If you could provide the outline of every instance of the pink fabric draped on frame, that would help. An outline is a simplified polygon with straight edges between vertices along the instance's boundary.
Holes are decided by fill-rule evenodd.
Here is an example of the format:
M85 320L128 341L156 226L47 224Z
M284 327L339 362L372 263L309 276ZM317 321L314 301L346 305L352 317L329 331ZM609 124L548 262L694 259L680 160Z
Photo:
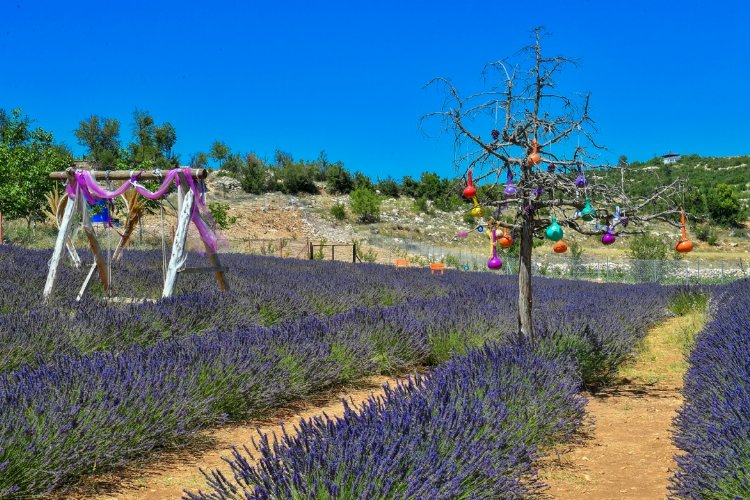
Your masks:
M95 203L97 199L111 200L123 194L129 189L134 188L141 195L150 200L156 200L166 196L173 182L176 186L179 181L178 173L182 173L194 197L195 202L191 215L191 220L195 225L200 235L201 239L213 252L217 252L218 242L217 235L206 223L200 214L207 210L202 196L194 182L191 168L169 170L157 191L150 191L138 182L139 173L133 174L130 180L124 183L118 188L112 191L108 191L98 184L88 171L82 170L76 170L74 181L65 186L69 199L74 199L78 189L89 204Z

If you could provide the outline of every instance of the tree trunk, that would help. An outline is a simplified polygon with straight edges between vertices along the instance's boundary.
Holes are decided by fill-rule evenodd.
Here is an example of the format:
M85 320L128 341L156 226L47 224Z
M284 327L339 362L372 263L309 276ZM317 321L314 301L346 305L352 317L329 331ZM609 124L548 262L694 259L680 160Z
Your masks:
M532 297L531 274L531 260L533 244L533 217L529 215L525 215L521 233L521 241L519 261L519 276L518 285L519 289L518 302L518 335L534 343L534 334L532 320Z

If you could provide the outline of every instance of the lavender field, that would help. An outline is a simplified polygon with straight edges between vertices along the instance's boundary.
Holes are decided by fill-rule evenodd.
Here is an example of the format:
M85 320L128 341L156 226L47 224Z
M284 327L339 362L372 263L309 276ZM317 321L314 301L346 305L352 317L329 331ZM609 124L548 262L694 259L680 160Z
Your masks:
M235 458L236 478L213 477L207 493L191 493L222 498L241 490L257 498L320 495L336 498L361 495L388 498L407 496L466 497L523 496L541 487L533 476L533 462L543 448L573 435L583 417L580 389L605 384L654 322L666 315L670 289L652 285L623 285L538 279L535 283L535 323L541 341L532 347L515 337L517 290L512 278L448 271L442 278L421 270L235 255L224 256L231 291L222 295L211 280L192 274L180 278L176 298L138 305L110 304L92 297L78 304L73 300L84 271L65 268L50 305L40 302L50 252L0 246L0 496L26 496L64 489L86 474L111 470L159 449L183 446L197 431L229 421L253 418L315 393L371 375L405 373L414 368L433 367L430 375L395 389L360 412L352 410L342 421L312 421L296 438L264 445L264 468L245 467L240 452ZM160 254L131 252L113 271L116 296L157 297L160 289ZM381 484L367 478L363 471L391 478Z

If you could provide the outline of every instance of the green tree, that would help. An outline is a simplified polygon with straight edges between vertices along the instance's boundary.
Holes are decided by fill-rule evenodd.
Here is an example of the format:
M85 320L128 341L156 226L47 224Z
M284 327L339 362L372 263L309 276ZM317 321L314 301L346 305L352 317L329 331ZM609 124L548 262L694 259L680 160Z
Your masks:
M130 144L130 150L132 158L135 162L144 162L148 160L155 160L157 155L156 143L154 138L155 132L155 123L154 119L148 111L143 111L136 109L133 113L133 138L137 141Z
M351 209L354 214L358 216L360 221L364 223L370 223L379 221L380 217L381 198L373 191L364 187L360 187L351 192Z
M318 194L318 189L314 181L314 168L300 163L291 163L278 170L280 180L282 181L282 190L284 193L291 194L303 193Z
M0 211L7 218L25 218L29 224L34 217L39 215L46 203L45 196L50 187L49 172L64 170L72 165L72 155L64 147L54 144L52 134L41 129L30 130L30 121L18 108L8 113L1 111L0 116L0 164L3 174L0 178Z
M329 192L333 194L346 194L351 192L353 188L353 181L349 172L345 169L341 163L337 163L330 166L327 171L326 185Z
M708 191L706 197L706 208L711 219L718 224L727 225L738 225L744 217L744 210L732 187L726 184L720 183Z
M253 194L261 194L266 191L268 182L267 177L267 169L262 160L252 153L248 153L245 157L244 165L239 173L238 178L244 191Z
M400 188L398 184L394 179L389 176L386 179L378 181L377 188L381 195L390 197L394 198L398 198L400 194Z
M158 149L163 156L168 159L172 159L173 155L172 150L177 140L176 130L172 124L166 121L165 123L155 128L154 137L155 142Z
M402 180L402 188L401 190L403 195L413 198L419 198L421 195L420 186L419 182L415 180L409 176L404 176Z
M113 118L101 118L96 115L93 115L86 120L79 122L79 126L74 132L79 144L88 149L87 159L104 169L110 169L115 168L116 162L120 155L120 141L119 136L120 126L119 121Z
M373 184L371 180L367 175L360 171L356 171L354 175L353 180L353 185L354 189L365 188L371 190L375 189Z
M208 168L208 155L203 152L198 152L191 157L190 164L191 168Z
M222 168L224 162L229 156L231 152L230 148L223 142L216 140L212 145L208 156L219 163L219 168Z

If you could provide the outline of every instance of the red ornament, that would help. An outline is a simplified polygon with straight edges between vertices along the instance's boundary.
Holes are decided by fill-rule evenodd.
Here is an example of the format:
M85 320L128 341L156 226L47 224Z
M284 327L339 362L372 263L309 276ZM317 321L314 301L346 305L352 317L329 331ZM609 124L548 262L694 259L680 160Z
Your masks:
M467 187L463 190L463 196L470 199L475 197L477 192L476 188L472 185L472 173L470 170L468 173Z

